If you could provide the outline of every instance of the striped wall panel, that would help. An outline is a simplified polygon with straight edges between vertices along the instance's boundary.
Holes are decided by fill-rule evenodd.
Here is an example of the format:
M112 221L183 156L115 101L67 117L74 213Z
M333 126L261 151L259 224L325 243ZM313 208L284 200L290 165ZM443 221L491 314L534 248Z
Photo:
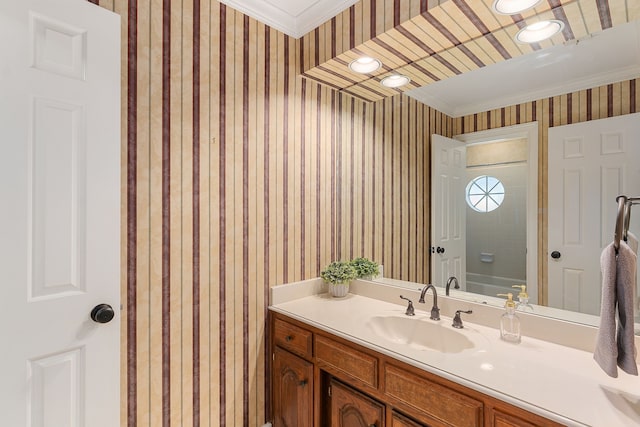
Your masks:
M404 95L398 95L376 103L364 103L350 97L338 98L337 161L337 196L336 251L334 259L350 259L360 256L369 257L384 265L385 276L426 283L429 275L429 255L427 246L429 239L430 137L432 133L450 133L452 129L451 119L439 112Z
M386 274L410 280L427 281L428 202L429 134L452 132L452 119L401 94L372 105L299 76L301 43L219 3L197 0L112 0L99 3L122 16L122 126L122 304L122 426L260 426L265 422L270 402L266 390L265 320L270 286L314 277L332 260L366 256L385 264Z
M539 215L538 220L538 272L541 302L547 302L547 275L548 259L546 254L548 221L547 173L548 163L548 128L633 113L640 111L640 95L637 91L640 84L640 78L634 79L521 104L506 107L453 119L453 135L467 133L537 121L539 130L539 165L538 169L539 179L538 186L540 190L538 196Z

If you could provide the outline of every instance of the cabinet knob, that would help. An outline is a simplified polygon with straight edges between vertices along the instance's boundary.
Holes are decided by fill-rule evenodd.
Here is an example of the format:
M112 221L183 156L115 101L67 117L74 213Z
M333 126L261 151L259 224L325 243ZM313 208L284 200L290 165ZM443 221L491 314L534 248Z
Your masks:
M303 387L307 385L308 381L309 380L305 379L299 382L299 386L302 386Z
M285 337L285 341L288 342L292 341L293 339L293 337L289 335Z

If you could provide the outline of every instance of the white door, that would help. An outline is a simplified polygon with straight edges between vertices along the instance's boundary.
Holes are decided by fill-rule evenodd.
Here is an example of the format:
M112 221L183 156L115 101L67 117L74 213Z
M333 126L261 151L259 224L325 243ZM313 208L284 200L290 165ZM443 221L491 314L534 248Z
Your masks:
M549 128L548 195L549 199L548 266L549 306L596 315L600 313L601 278L600 269L600 256L602 249L613 241L617 210L616 196L622 194L634 197L640 196L640 113L557 127ZM639 235L640 226L639 221L631 221L631 231Z
M84 0L1 0L0 7L0 296L0 425L10 427L34 426L53 427L111 427L119 425L119 329L120 313L119 280L120 189L119 185L120 139L119 108L120 100L119 17ZM108 323L93 321L89 315L98 304L109 304L116 317ZM105 306L95 318L105 322L110 312Z
M466 149L464 143L435 134L432 137L432 145L431 202L432 206L431 227L432 244L431 263L431 280L434 285L444 286L450 276L456 276L462 289L466 289L466 209L464 192L466 175Z

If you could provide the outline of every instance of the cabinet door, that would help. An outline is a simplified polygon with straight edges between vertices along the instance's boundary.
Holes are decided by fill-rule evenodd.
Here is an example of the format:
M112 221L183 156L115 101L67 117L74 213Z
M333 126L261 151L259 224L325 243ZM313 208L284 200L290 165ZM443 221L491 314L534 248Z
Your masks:
M273 370L273 391L274 427L290 427L313 426L313 365L301 358L275 346Z
M332 379L330 384L331 390L331 402L330 406L331 420L331 427L384 427L384 406L364 395Z
M392 414L392 427L425 427L424 425L414 421L394 411Z
M526 420L520 417L505 412L494 410L493 415L493 427L538 427L546 424L541 424L537 423L535 419L530 420ZM544 423L544 420L541 421Z

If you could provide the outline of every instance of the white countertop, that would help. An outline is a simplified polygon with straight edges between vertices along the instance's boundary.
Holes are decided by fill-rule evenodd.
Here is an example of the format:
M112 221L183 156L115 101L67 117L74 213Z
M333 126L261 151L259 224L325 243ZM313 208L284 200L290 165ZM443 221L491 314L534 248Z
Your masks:
M472 323L471 316L463 316L465 328L459 331L473 343L473 347L457 353L448 353L416 348L390 341L375 333L367 324L372 316L403 316L406 306L350 293L346 298L332 298L327 293L304 296L304 292L293 298L271 298L276 303L269 308L301 321L460 384L492 396L560 423L572 426L640 426L640 377L627 375L620 370L618 378L609 378L597 365L589 352L528 337L525 330L520 345L500 341L498 329ZM428 310L432 306L419 304L414 300L417 316L410 318L420 322L430 322ZM452 318L441 316L440 326L450 328ZM300 285L319 291L318 283L312 281Z

